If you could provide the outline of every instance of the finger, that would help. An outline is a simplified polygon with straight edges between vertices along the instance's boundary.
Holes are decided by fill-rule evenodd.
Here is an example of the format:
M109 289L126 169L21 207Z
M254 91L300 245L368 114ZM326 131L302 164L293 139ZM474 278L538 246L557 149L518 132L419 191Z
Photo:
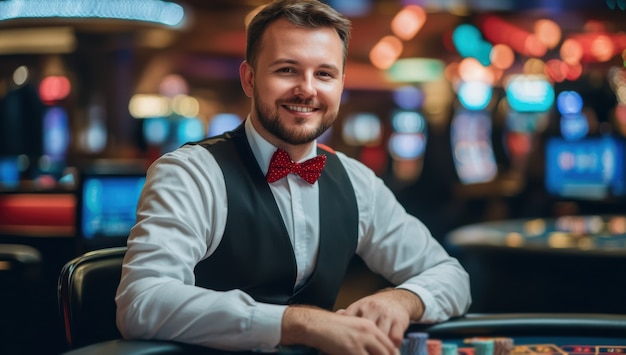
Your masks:
M389 336L392 334L390 334L392 327L392 323L390 318L384 316L380 316L376 321L377 327L385 334Z
M381 343L384 347L384 354L396 354L398 348L391 340L387 335L385 332L382 337L382 339L380 339Z
M360 308L356 306L352 306L352 305L348 307L347 307L342 314L352 316L359 316L361 315Z
M388 335L389 333L389 335L390 340L394 343L395 346L400 347L402 343L403 340L406 327L402 326L397 323L395 323L391 325Z

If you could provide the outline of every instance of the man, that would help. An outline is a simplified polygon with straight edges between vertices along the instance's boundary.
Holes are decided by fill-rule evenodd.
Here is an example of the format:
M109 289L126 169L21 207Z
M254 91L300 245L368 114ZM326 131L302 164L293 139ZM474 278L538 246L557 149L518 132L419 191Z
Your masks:
M280 0L267 5L249 24L246 57L239 70L243 90L251 100L251 111L244 124L232 132L194 144L187 145L158 159L148 170L147 181L139 203L137 223L130 233L121 282L116 296L118 328L126 338L163 339L233 350L269 350L281 345L303 345L330 354L396 354L410 321L437 322L465 313L470 305L469 277L457 261L445 252L421 222L406 213L383 182L361 163L342 154L318 148L315 139L334 123L339 109L351 23L325 4L313 0ZM331 311L349 261L356 252L370 268L397 286L366 297L337 312ZM278 162L286 176L268 169ZM301 162L315 158L302 166L288 168L292 161Z

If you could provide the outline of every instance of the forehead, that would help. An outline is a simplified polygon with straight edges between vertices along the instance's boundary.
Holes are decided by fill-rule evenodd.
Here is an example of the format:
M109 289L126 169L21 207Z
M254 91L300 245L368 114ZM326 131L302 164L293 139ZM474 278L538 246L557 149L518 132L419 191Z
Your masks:
M260 56L270 60L277 57L285 57L285 59L305 59L322 61L335 66L341 66L343 59L343 43L340 38L335 29L331 27L305 28L294 25L285 18L281 18L270 24L263 35Z

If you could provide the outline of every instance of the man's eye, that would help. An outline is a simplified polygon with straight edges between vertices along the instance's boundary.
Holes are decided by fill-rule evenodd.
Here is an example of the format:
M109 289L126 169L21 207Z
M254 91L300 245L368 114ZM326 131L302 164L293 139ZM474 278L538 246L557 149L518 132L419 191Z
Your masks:
M335 76L331 73L327 72L319 72L318 75L322 77L329 78L331 78Z
M292 69L294 68L285 67L287 68L282 68L278 69L277 73L278 72L283 73L291 73L296 72Z

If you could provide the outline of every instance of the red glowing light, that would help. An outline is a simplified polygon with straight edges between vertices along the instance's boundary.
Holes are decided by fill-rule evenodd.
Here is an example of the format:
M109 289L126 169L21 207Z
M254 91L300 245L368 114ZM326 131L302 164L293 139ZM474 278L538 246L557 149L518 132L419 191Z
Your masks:
M67 77L61 76L48 76L41 81L39 88L39 95L41 100L45 103L50 104L64 99L70 94L71 85Z

